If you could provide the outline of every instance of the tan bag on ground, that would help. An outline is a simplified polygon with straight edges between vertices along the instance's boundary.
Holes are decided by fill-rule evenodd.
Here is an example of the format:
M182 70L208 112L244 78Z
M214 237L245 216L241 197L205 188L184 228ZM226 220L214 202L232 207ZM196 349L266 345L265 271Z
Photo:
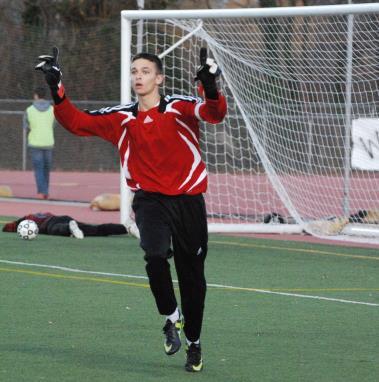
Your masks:
M109 211L113 211L120 210L120 194L115 194L105 193L97 196L91 201L90 208L93 210Z

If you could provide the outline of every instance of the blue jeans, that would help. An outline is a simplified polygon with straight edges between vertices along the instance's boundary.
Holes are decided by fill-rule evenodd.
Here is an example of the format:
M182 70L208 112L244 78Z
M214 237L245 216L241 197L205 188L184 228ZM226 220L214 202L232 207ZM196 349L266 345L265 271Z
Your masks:
M31 154L31 156L34 172L37 188L37 193L48 195L49 191L49 176L52 164L52 149L42 149L34 148L30 147L29 149Z

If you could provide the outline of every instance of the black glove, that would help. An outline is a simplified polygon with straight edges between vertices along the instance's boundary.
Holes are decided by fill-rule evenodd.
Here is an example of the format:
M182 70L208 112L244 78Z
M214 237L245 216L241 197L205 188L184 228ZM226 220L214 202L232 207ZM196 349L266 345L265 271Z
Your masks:
M210 58L207 58L207 49L203 47L200 50L200 65L197 70L197 75L195 81L199 80L202 84L205 94L206 98L213 99L218 99L218 92L217 88L216 79L221 73L220 69L214 60Z
M46 81L50 88L52 96L54 100L55 104L59 104L65 97L64 92L64 88L61 82L62 73L61 72L58 61L59 51L57 47L52 47L53 55L42 55L38 57L41 62L35 66L35 70L40 70L44 73Z

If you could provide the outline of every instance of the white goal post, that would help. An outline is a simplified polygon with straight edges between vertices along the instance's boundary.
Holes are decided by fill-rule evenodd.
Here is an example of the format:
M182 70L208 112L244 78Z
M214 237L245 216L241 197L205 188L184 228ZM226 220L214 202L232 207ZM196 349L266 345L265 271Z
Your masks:
M192 95L197 93L194 82L200 47L205 46L224 71L219 85L227 98L228 114L224 123L214 126L204 124L201 130L201 144L209 175L209 188L206 196L210 232L256 232L299 233L305 231L317 236L346 240L379 242L379 231L374 228L379 222L379 174L363 161L352 161L360 142L367 147L368 158L379 161L379 130L364 142L362 129L354 128L355 121L363 118L372 120L374 125L379 118L378 91L379 3L368 4L240 9L121 11L121 104L133 100L130 83L130 69L131 57L138 52L145 51L159 55L163 61L166 80L162 93ZM123 171L121 169L121 221L125 221L132 215L131 206L132 193L126 187ZM366 219L368 213L374 216L378 210L378 221ZM370 230L364 231L364 223L370 224Z

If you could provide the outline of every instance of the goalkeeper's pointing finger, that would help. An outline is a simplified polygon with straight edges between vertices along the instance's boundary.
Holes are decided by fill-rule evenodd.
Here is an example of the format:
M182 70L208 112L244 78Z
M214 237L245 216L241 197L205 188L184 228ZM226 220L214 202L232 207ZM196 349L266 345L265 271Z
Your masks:
M203 47L200 50L200 65L203 66L206 64L207 58L207 48Z

